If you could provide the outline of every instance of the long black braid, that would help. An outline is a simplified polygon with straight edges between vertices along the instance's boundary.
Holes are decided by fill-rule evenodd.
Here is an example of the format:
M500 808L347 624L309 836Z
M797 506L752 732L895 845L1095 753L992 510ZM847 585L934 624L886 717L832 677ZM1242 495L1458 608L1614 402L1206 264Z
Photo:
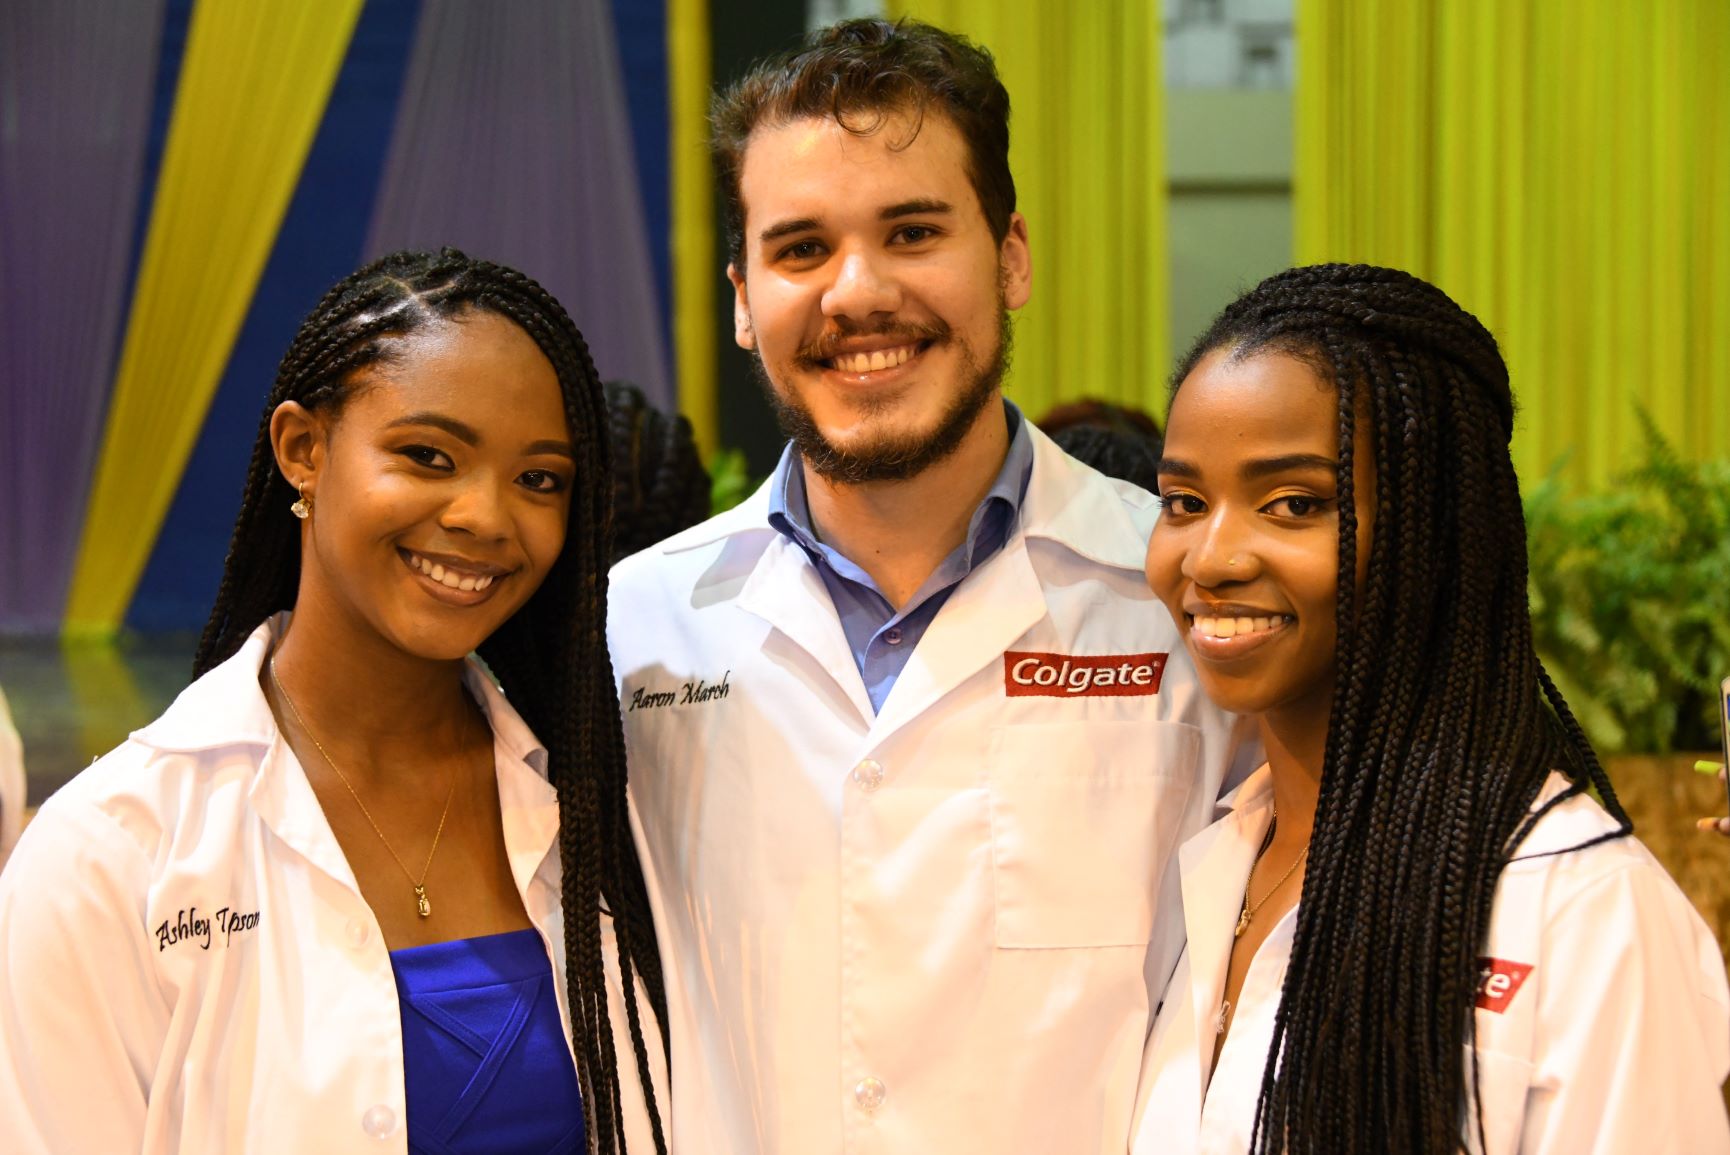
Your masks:
M1228 307L1179 367L1177 383L1216 348L1237 358L1278 351L1302 358L1338 388L1340 527L1336 687L1307 871L1273 1043L1258 1103L1254 1150L1266 1154L1454 1153L1460 1148L1467 1087L1461 1044L1475 1040L1473 1008L1496 882L1518 843L1537 821L1532 806L1552 768L1573 780L1558 802L1593 785L1626 836L1632 828L1581 729L1535 655L1528 611L1525 531L1516 477L1508 452L1515 411L1506 366L1490 333L1439 289L1401 271L1363 266L1325 265L1290 270L1269 278ZM1374 469L1377 507L1366 580L1358 589L1354 473ZM1354 431L1360 419L1372 423L1373 460L1354 461Z
M300 557L298 522L287 511L296 495L276 467L269 431L272 412L285 401L337 413L359 369L390 357L396 340L430 323L478 308L508 318L524 330L551 362L559 381L577 460L564 550L535 594L480 647L480 652L515 708L548 750L548 774L559 798L566 975L576 1064L591 1152L624 1152L623 1107L604 974L599 919L610 915L615 929L628 1026L659 1152L667 1151L654 1095L633 975L640 975L658 1020L666 1024L665 991L644 882L628 827L624 746L605 634L606 573L610 560L611 502L608 424L598 377L581 335L559 303L529 276L446 249L437 254L398 252L370 264L336 284L303 322L282 363L264 410L219 593L195 658L195 677L230 657L259 624L296 600Z

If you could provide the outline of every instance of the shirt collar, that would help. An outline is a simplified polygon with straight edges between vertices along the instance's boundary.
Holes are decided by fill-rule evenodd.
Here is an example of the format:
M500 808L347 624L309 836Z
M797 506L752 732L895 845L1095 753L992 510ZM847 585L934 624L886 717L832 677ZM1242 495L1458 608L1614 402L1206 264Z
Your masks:
M1215 805L1215 819L1240 811L1249 812L1258 808L1265 801L1271 801L1272 795L1271 768L1264 763L1236 787L1218 799Z
M968 566L979 553L988 530L1001 526L1004 533L1015 523L1033 471L1034 445L1025 419L1013 402L1002 401L1011 439L1003 464L990 489L972 515L965 544L965 555ZM806 481L797 449L789 442L769 480L768 524L816 560L822 553L810 516ZM1003 507L1007 516L990 517L993 507Z

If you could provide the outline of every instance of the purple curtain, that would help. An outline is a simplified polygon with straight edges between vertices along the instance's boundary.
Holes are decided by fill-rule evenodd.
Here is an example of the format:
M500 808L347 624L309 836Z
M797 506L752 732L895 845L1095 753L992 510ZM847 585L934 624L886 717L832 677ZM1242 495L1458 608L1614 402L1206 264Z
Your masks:
M672 408L673 397L619 66L609 0L518 0L509 4L479 4L457 0L425 0L369 238L370 257L400 248L435 248L446 244L522 269L558 297L586 336L602 377L632 380L661 406Z
M57 632L82 529L85 500L103 427L115 351L129 298L131 252L163 17L163 0L7 0L0 4L0 634Z

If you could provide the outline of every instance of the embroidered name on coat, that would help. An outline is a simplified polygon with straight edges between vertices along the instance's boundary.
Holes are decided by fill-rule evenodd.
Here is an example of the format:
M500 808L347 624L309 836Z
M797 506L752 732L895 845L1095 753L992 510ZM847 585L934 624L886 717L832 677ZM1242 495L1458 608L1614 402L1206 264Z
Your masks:
M1158 693L1168 653L1147 653L1127 655L1080 656L1038 652L1011 652L1004 654L1005 696L1151 696Z
M1476 1008L1504 1014L1533 968L1531 965L1490 957L1478 959L1480 979L1476 997Z
M227 907L200 916L197 906L180 909L173 918L165 920L155 929L160 953L172 945L195 944L202 950L209 950L213 941L228 946L235 934L256 930L260 920L260 911L240 912Z
M677 691L656 691L643 686L634 690L626 708L627 712L705 703L727 697L730 692L730 669L716 682L710 682L702 678L686 681Z

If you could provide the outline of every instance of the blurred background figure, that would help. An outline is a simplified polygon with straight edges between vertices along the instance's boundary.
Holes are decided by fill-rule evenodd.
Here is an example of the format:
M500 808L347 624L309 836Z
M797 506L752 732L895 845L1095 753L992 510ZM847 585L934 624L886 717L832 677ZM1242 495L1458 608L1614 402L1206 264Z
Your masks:
M640 388L626 381L604 383L613 453L614 511L613 562L620 560L709 517L711 505L710 476L699 455L690 423L683 415L669 414L651 404Z
M1157 488L1157 465L1162 449L1162 435L1158 422L1144 411L1091 398L1056 406L1035 423L1067 453L1100 472L1152 492Z

